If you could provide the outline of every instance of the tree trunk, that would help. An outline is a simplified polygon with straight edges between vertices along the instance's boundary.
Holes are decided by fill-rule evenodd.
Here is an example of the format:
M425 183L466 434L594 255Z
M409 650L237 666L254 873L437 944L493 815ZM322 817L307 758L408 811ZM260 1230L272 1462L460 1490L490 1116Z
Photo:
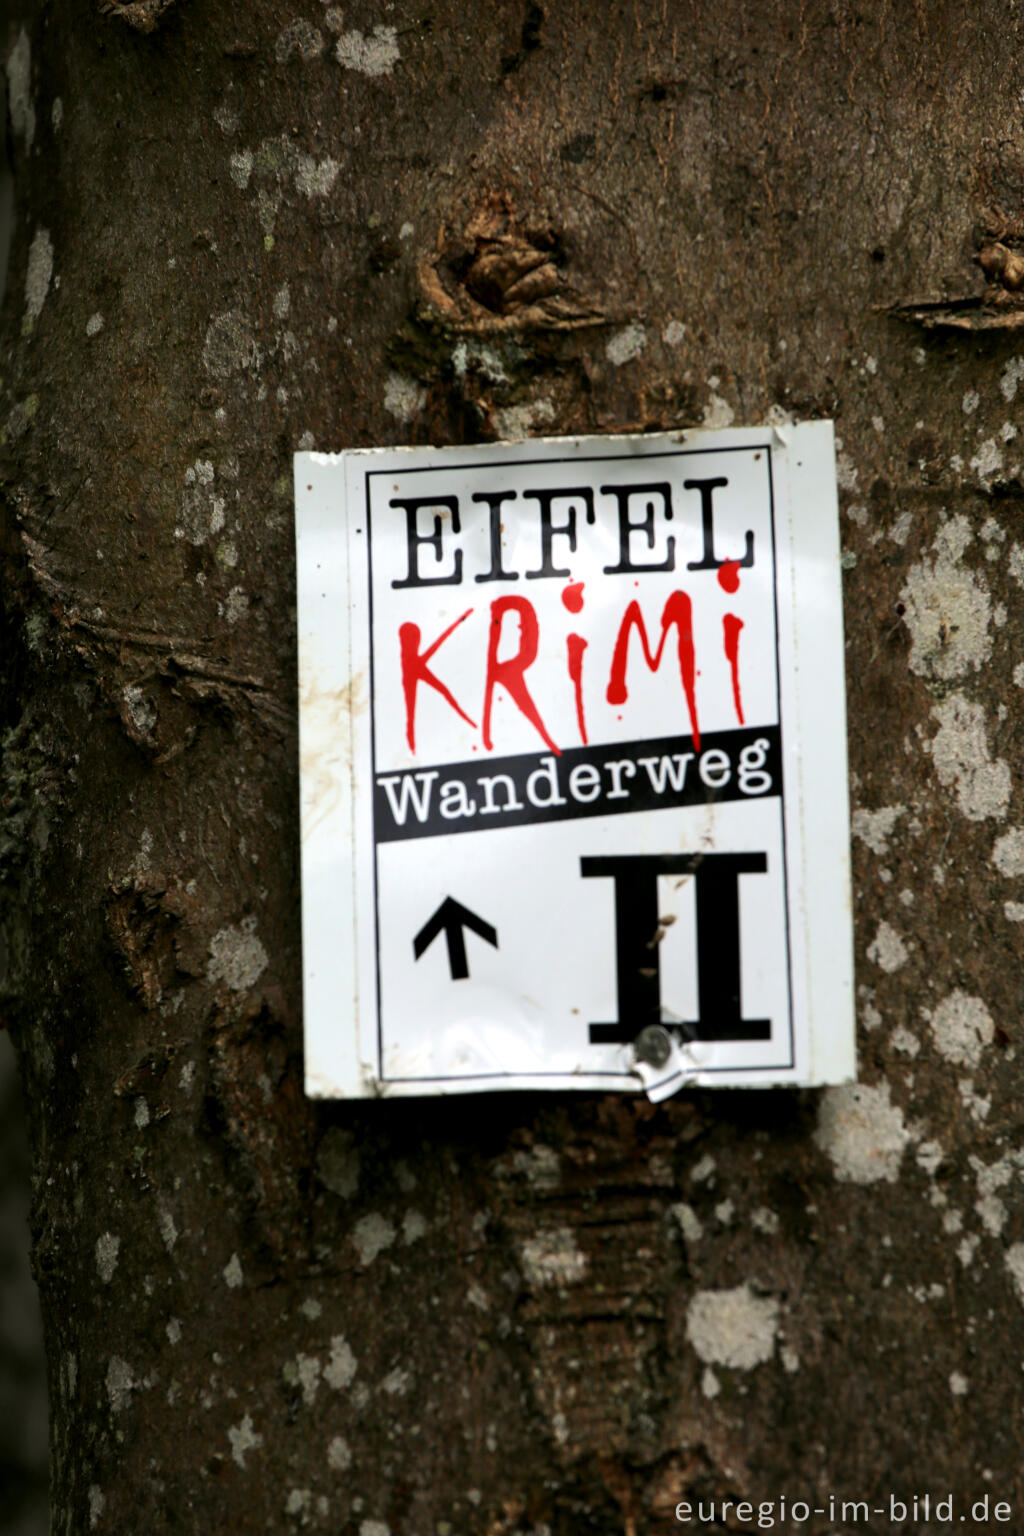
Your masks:
M2 366L0 988L27 1084L35 1164L34 1245L49 1347L54 1532L329 1531L354 1536L604 1536L678 1531L677 1502L737 1500L805 1500L824 1515L774 1514L777 1530L846 1529L839 1502L955 1498L1023 1508L1018 1451L1024 1248L1019 1121L1023 835L1017 716L1024 574L1016 278L1024 205L1017 10L809 0L801 7L440 0L334 7L276 0L17 0L5 39L17 205ZM315 1106L302 1097L292 458L294 450L820 418L836 418L844 516L862 1087L683 1094L655 1109L641 1097L515 1095Z
M14 1055L7 1034L0 1032L0 1478L5 1536L45 1536L47 1529L47 1397L37 1290L29 1270L27 1139Z

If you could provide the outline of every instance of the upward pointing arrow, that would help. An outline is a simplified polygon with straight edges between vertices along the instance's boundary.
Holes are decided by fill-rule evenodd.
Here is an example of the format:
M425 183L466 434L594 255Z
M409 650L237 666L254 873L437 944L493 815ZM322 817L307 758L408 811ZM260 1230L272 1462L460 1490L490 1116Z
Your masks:
M414 956L417 961L441 932L445 934L452 980L466 979L469 974L464 929L470 929L495 948L499 947L496 929L448 895L414 938Z

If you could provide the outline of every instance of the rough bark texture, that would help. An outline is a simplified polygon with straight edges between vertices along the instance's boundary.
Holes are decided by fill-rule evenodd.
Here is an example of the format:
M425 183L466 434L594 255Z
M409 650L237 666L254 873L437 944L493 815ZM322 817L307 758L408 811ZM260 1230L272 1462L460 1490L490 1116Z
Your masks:
M678 1529L673 1506L685 1498L905 1499L916 1491L1024 1503L1019 1467L1024 1229L1019 957L1024 845L1019 717L1024 549L1013 260L988 256L989 305L975 255L987 240L1017 252L1024 204L1017 9L816 0L797 6L352 0L342 14L314 0L182 0L176 6L19 0L5 37L18 218L6 307L2 401L2 991L28 1087L35 1161L34 1241L48 1337L55 1533L331 1531L349 1536L638 1536ZM695 1093L653 1109L641 1098L543 1097L314 1106L301 1095L294 578L290 468L294 449L820 417L837 419L846 575L862 1087L824 1092ZM842 1530L827 1514L792 1529Z
M15 1060L7 1035L0 1032L0 1495L3 1510L0 1527L5 1536L45 1536L47 1529L47 1402L39 1301L28 1263L28 1200L29 1180L27 1142Z

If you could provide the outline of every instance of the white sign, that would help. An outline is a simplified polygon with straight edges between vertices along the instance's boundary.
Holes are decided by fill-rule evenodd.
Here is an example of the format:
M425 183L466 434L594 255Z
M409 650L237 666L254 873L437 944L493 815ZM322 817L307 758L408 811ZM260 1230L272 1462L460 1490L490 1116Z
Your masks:
M829 422L792 427L296 456L304 955L307 1092L336 1098L523 1088L640 1089L660 1098L680 1086L838 1082L854 1075L843 654L833 439Z

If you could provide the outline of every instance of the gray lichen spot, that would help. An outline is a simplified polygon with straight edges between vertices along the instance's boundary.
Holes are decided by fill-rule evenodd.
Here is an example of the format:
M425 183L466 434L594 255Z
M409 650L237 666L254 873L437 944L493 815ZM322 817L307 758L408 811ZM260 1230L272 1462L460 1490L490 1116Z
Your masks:
M312 1406L317 1394L321 1373L321 1366L318 1357L300 1353L296 1358L294 1369L297 1384L301 1387L304 1404L308 1407Z
M172 1214L168 1207L162 1205L158 1212L158 1224L161 1236L168 1253L172 1253L178 1238L178 1231Z
M143 735L150 733L158 720L155 707L138 684L127 684L123 691L123 695L128 716L137 731Z
M1000 389L1004 398L1008 403L1014 401L1019 383L1024 377L1024 358L1012 358L1006 364L1000 378Z
M133 862L132 872L137 874L148 870L151 866L151 858L154 840L152 833L145 827L140 834L139 850Z
M686 1243L697 1243L703 1235L703 1226L699 1218L691 1205L685 1202L676 1202L670 1208L670 1213L675 1220Z
M339 1334L332 1337L330 1348L330 1358L323 1372L323 1377L329 1387L336 1391L346 1390L353 1382L358 1368L355 1356L344 1335Z
M178 1344L182 1336L182 1326L180 1320L173 1316L166 1325L165 1332L169 1342L173 1346Z
M891 1103L889 1085L846 1084L826 1090L820 1101L815 1141L831 1160L835 1177L840 1181L867 1184L882 1181L893 1182L897 1180L903 1153L910 1139L901 1109Z
M340 170L340 163L328 157L318 162L312 156L300 155L298 160L295 181L297 189L309 199L327 196L333 187Z
M992 1103L991 1096L986 1096L975 1092L973 1080L965 1077L958 1085L958 1090L965 1107L975 1121L980 1124L987 1118L990 1112Z
M263 1437L254 1430L251 1414L246 1413L239 1425L228 1428L228 1436L233 1459L239 1467L244 1467L246 1454L257 1449L263 1444Z
M1005 1188L1012 1183L1020 1160L1020 1154L1011 1154L1005 1155L992 1164L987 1164L979 1157L972 1154L968 1159L975 1174L979 1193L984 1198L989 1198L997 1191Z
M965 1269L969 1267L973 1261L977 1249L981 1241L980 1234L965 1236L957 1248L957 1256L961 1264Z
M727 401L716 392L720 381L718 375L711 375L707 381L710 392L709 404L704 408L702 420L705 426L715 429L728 427L734 421L734 411ZM842 458L840 458L838 470L841 484ZM837 440L836 447L841 446Z
M112 1412L119 1413L129 1404L132 1392L136 1384L132 1370L128 1363L120 1357L115 1356L110 1358L106 1375L106 1389Z
M289 315L291 306L290 286L286 281L275 293L273 301L273 312L276 318L283 320Z
M278 63L285 63L295 54L304 62L309 62L317 58L324 48L324 41L322 35L311 23L304 19L298 19L285 28L277 39L275 47L275 58Z
M269 963L268 955L255 933L256 917L248 916L238 925L222 929L211 939L209 947L210 958L207 968L207 979L212 983L223 981L231 991L241 992L254 985Z
M618 367L636 359L644 350L647 338L645 328L638 321L633 323L615 332L607 342L605 351L608 361L614 366Z
M975 1204L975 1209L981 1220L986 1231L990 1236L997 1237L1001 1234L1006 1222L1008 1213L1004 1204L992 1193L979 1199Z
M237 130L239 123L238 112L231 103L230 99L224 99L213 111L214 120L225 134L232 134Z
M1011 1245L1006 1251L1004 1257L1004 1262L1009 1273L1019 1300L1024 1304L1024 1242L1018 1242Z
M904 511L897 518L889 531L888 536L892 541L901 546L905 544L913 526L914 516L911 511Z
M31 94L31 59L30 42L26 31L22 28L8 57L7 64L8 105L11 123L15 133L24 139L26 151L30 149L34 140L36 120Z
M243 588L235 585L229 592L223 606L224 617L229 624L234 625L247 615L249 608L249 599Z
M859 470L848 453L842 452L843 444L842 440L837 438L835 444L837 455L836 474L839 487L850 493L855 492L859 475Z
M89 1517L90 1529L95 1529L98 1525L106 1504L106 1499L99 1486L94 1484L89 1487L88 1494Z
M25 621L25 638L30 650L41 656L44 652L44 643L46 635L46 623L41 614L33 614Z
M521 1256L524 1273L528 1282L535 1286L557 1285L562 1286L578 1283L587 1271L587 1258L579 1248L574 1232L566 1226L541 1232L521 1243Z
M232 310L214 318L208 327L203 348L203 365L214 377L227 377L236 372L246 369L255 371L259 367L260 355L249 319L241 311Z
M414 1209L405 1213L402 1224L403 1241L408 1245L420 1240L429 1231L429 1224L422 1214Z
M495 423L500 439L510 441L523 440L531 435L534 429L554 420L555 414L554 407L550 400L542 398L502 408L495 412Z
M718 1365L741 1370L749 1370L772 1358L778 1326L779 1304L774 1297L757 1295L748 1282L731 1289L700 1291L691 1299L687 1316L687 1336L700 1359L709 1365Z
M970 461L970 467L976 471L983 487L988 490L993 479L1003 468L1003 452L995 438L988 438L980 446L978 452Z
M986 1006L982 1000L958 989L952 993L931 1013L925 1013L938 1051L948 1060L956 1064L974 1067L978 1065L984 1049L994 1039L994 1023Z
M385 410L397 420L404 423L410 421L422 411L427 398L425 389L414 379L393 372L388 375L385 388L384 403Z
M317 1153L316 1166L317 1175L324 1186L344 1199L352 1198L357 1191L360 1166L359 1152L355 1147L352 1132L336 1127L331 1127L326 1131Z
M260 183L256 191L255 204L257 215L265 236L265 249L271 249L276 218L282 200L285 176L293 175L296 189L308 198L326 197L333 187L340 171L340 163L328 157L320 160L299 150L288 134L262 141L255 153L247 150L231 157L232 178L239 187L246 188L253 177Z
M389 75L400 58L396 28L376 25L368 36L355 29L344 33L338 39L335 56L342 66L370 76Z
M905 813L905 806L880 807L876 812L863 809L854 810L851 820L851 833L863 842L878 856L884 856L888 851L888 840L892 833L899 817Z
M233 1253L222 1271L223 1278L229 1289L236 1289L242 1287L244 1280L242 1267L237 1253Z
M980 537L986 547L986 558L991 560L999 557L999 546L1005 543L1007 535L1005 530L996 518L989 516L982 525L979 531Z
M1024 875L1024 829L1013 828L997 839L993 848L992 861L998 871L1007 878L1014 878Z
M9 413L6 424L7 439L12 443L20 440L28 430L35 415L38 405L38 398L31 395L25 402L16 402Z
M97 1241L95 1251L97 1269L103 1284L109 1284L117 1266L120 1243L120 1238L106 1231Z
M893 1049L909 1056L913 1057L918 1055L921 1048L919 1040L903 1025L898 1025L893 1029L890 1039Z
M247 149L232 153L230 157L229 168L231 179L240 190L244 190L248 187L254 164L254 153Z
M561 1163L558 1151L544 1143L537 1143L528 1149L519 1149L512 1155L511 1166L513 1171L524 1176L529 1184L538 1190L550 1190L556 1188L561 1180Z
M1011 790L1010 769L1004 761L990 759L982 705L968 700L963 694L954 694L931 712L941 727L932 742L924 747L931 753L933 765L940 782L947 787L955 786L961 811L969 820L1000 819L1006 816Z
M992 640L989 631L991 608L989 593L979 576L959 563L972 533L967 517L961 515L950 519L940 530L933 544L933 556L912 566L900 596L905 606L904 621L911 635L910 669L918 675L944 680L956 679L979 669L991 656Z
M26 306L26 324L33 325L41 313L49 288L53 272L54 251L48 230L41 228L36 231L31 244L28 257L25 288Z
M96 335L103 329L104 323L104 319L103 314L97 311L91 315L86 324L85 330L88 337L92 337Z
M329 1443L327 1451L327 1459L329 1467L334 1471L344 1472L351 1465L352 1455L349 1445L343 1437L335 1436Z
M392 1245L396 1239L396 1229L389 1220L377 1213L371 1213L357 1221L351 1240L356 1248L361 1266L365 1268L370 1266L381 1252Z
M491 344L475 340L461 339L452 350L452 362L457 378L464 378L469 370L495 384L505 384L509 382L504 359L500 351Z
M490 1301L486 1293L481 1286L474 1282L467 1288L466 1297L467 1302L477 1310L485 1313L490 1310Z
M898 932L883 920L879 925L875 938L866 950L868 959L879 966L886 973L893 973L906 963L908 956L907 947Z
M391 1536L390 1527L382 1521L368 1519L361 1522L359 1529L359 1536Z

